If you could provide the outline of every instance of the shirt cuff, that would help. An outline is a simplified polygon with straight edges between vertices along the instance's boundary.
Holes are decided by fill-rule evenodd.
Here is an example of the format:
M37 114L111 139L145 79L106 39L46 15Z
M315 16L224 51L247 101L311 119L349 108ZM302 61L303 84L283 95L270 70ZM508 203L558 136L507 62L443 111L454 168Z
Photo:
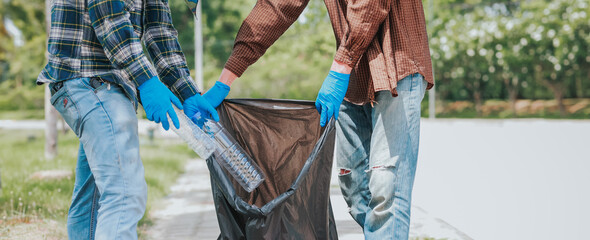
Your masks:
M347 65L352 68L356 68L355 67L359 60L361 56L357 54L354 54L354 52L347 49L343 46L340 46L338 49L334 58L336 61Z
M238 77L242 77L241 76L246 70L249 66L249 61L245 60L240 56L247 56L248 53L241 51L241 48L237 47L236 47L227 61L224 67L226 69L227 69L233 73Z
M130 75L131 80L135 83L137 88L144 83L152 78L157 76L156 71L145 55L141 55L138 59L127 66L127 71Z
M170 87L170 88L175 95L180 99L183 104L186 99L187 99L197 94L201 94L196 84L190 76L184 76L177 80L174 85Z

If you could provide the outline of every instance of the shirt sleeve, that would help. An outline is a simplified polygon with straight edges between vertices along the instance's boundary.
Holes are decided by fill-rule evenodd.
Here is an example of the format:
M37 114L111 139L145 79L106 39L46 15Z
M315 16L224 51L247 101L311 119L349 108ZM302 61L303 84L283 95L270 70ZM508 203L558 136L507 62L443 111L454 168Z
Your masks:
M146 4L143 40L154 65L162 82L167 85L170 89L182 102L195 94L199 93L198 89L190 74L185 57L178 41L178 34L172 23L172 19L170 9L167 1L159 0L147 0Z
M348 28L346 29L336 54L334 60L348 65L353 68L365 52L375 36L380 26L388 15L390 10L391 0L353 0L348 3L346 11L346 19Z
M129 13L123 1L111 0L89 0L88 5L89 17L98 39L104 50L107 57L111 62L115 66L126 71L133 82L139 86L156 75L156 71L144 54L140 39L134 31L134 29L129 19Z
M238 76L241 76L246 69L260 58L266 51L297 19L307 5L310 0L258 0L255 6L242 24L237 34L232 53L224 67Z

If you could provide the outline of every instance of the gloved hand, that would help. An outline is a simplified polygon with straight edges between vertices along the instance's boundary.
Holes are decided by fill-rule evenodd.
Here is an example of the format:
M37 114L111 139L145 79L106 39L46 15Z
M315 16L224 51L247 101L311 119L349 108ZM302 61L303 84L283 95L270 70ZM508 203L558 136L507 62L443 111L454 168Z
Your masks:
M340 106L346 94L349 82L350 74L339 73L334 71L330 71L328 75L324 81L321 88L318 93L315 104L316 108L321 115L320 120L320 124L323 128L333 115L336 121L337 120Z
M179 121L175 112L171 104L171 102L180 109L184 109L179 99L161 82L156 75L138 87L140 98L148 119L157 123L161 122L164 129L169 130L169 122L167 118L167 113L170 117L175 127L179 129Z
M217 81L213 87L206 92L203 96L211 105L215 108L220 105L222 101L226 98L230 90L229 86L219 81Z
M209 118L219 122L219 117L217 112L213 106L202 96L199 93L187 99L184 103L184 113L196 124L200 127L202 127L205 119ZM200 119L195 117L195 116L198 113L202 114Z

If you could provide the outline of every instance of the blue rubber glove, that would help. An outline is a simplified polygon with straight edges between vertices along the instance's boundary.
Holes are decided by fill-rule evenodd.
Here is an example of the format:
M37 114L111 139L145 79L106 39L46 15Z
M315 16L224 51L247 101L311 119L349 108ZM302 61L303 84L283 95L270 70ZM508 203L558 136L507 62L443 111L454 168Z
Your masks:
M140 98L148 119L157 123L162 123L162 127L167 131L169 128L169 122L167 118L167 113L170 117L175 127L179 129L179 121L175 112L171 104L171 102L180 109L183 109L182 105L179 99L161 82L156 75L138 87Z
M218 107L227 96L230 90L229 86L219 81L217 81L213 87L206 92L203 96L214 108Z
M217 112L213 106L202 96L199 93L187 99L184 103L184 113L196 124L200 127L202 127L206 118L212 119L219 122L219 117ZM206 116L203 118L194 117L198 112L202 116Z
M315 104L316 108L320 114L320 124L323 128L333 115L336 121L337 120L340 106L346 94L349 82L350 74L339 73L334 71L330 71L328 75L324 81L321 88L318 93Z

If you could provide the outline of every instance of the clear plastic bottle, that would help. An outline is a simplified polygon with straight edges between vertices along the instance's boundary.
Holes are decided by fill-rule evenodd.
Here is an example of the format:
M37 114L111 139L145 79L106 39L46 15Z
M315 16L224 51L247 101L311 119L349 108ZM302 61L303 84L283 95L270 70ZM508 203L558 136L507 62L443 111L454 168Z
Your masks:
M221 124L211 120L207 120L204 124L203 130L214 139L217 146L214 153L215 157L219 164L223 166L232 176L247 192L251 192L264 181L265 177L258 165L246 154L244 150Z
M183 141L187 143L190 148L202 158L205 159L212 155L216 148L215 143L211 139L209 135L207 134L187 117L182 110L173 105L173 107L179 120L180 129L177 129L173 124L169 116L168 117L170 123L170 127Z
M173 131L183 139L201 158L205 159L214 154L217 162L227 170L232 176L246 191L251 192L263 182L265 177L257 164L247 155L243 149L229 133L217 122L210 120L206 120L202 130L179 109L173 106L180 123L180 130L174 127L169 117L170 125ZM196 118L201 119L200 113L197 113Z

